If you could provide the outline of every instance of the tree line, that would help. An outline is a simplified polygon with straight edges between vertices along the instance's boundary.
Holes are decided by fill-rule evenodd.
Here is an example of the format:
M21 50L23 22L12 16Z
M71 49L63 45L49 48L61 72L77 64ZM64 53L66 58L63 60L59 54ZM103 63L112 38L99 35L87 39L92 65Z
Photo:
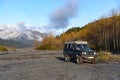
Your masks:
M64 43L67 41L80 40L84 40L88 41L89 45L90 43L91 48L95 49L96 50L100 50L113 51L115 52L120 51L120 13L119 9L113 9L110 16L108 17L103 17L99 19L89 23L86 25L82 27L74 27L70 29L58 36L53 37L52 33L48 36L47 36L42 40L41 44L35 46L36 49L44 50L49 49L51 50L54 49L58 50L63 48Z

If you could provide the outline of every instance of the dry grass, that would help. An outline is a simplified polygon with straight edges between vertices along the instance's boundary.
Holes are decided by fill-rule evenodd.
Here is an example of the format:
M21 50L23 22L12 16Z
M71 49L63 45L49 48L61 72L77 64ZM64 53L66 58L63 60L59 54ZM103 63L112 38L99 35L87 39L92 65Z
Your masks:
M115 61L120 63L120 55L110 55L110 62Z
M16 48L14 47L13 47L8 48L12 51L16 52Z
M6 47L4 46L0 46L0 50L1 52L8 51Z
M101 51L100 50L98 59L105 62L120 62L120 55L115 55L110 53L110 52L105 51Z

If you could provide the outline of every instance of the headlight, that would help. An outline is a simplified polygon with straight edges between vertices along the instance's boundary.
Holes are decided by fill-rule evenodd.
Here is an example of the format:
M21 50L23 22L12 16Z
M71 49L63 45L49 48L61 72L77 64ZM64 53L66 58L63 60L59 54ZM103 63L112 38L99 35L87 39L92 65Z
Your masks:
M82 54L88 54L86 52L82 52Z
M96 55L96 52L94 52L94 55Z

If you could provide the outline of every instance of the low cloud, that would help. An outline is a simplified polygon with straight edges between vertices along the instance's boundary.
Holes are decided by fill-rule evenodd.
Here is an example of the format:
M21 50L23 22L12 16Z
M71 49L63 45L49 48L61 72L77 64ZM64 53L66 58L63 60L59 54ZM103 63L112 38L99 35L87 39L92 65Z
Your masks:
M55 28L55 30L58 29L66 28L68 26L69 22L69 20L76 16L77 15L78 7L78 0L66 0L66 3L62 6L59 8L55 10L50 14L49 23L46 27L49 29L50 29L54 30Z
M25 22L18 22L16 26L20 28L19 29L22 31L20 32L24 32L26 30L26 26Z

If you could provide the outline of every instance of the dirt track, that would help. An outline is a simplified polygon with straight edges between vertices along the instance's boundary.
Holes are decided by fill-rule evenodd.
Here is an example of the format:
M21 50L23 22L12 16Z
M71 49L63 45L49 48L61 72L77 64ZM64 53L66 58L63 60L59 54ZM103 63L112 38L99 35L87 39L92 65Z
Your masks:
M68 62L68 63L64 61L63 56L61 53L62 52L46 51L31 51L27 50L25 51L19 50L16 52L9 52L5 54L1 54L0 57L0 80L120 80L120 63L110 63L112 64L100 63L96 64L84 63L81 65L79 65L74 62Z

